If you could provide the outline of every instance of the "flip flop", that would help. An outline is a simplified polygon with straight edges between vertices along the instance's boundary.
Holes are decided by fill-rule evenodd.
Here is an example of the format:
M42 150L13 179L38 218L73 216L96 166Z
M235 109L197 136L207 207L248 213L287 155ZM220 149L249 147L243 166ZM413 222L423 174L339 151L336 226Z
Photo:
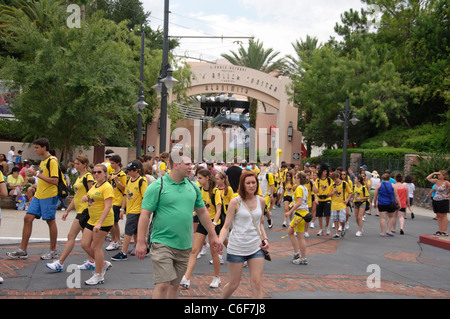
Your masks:
M394 237L395 235L390 233L386 233L387 236Z

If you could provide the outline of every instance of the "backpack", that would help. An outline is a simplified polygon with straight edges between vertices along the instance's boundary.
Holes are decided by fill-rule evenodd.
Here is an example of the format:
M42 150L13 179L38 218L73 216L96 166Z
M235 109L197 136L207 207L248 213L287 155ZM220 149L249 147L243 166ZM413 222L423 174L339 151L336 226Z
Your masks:
M66 198L69 194L70 191L63 173L58 163L58 182L57 186L58 192L58 196L61 198ZM50 163L51 159L54 159L56 162L56 158L52 157L47 161L47 162L46 166L50 176Z

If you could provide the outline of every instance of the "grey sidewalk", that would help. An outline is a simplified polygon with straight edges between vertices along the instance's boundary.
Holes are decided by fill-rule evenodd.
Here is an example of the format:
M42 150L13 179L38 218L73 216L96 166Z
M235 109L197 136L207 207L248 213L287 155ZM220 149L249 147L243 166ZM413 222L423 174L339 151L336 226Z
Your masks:
M397 235L393 238L379 237L379 218L373 215L366 217L363 237L356 237L356 225L353 214L350 218L350 229L344 238L335 241L328 236L316 237L318 221L307 240L308 266L293 265L291 261L293 252L288 238L281 239L286 233L286 229L281 227L282 219L282 211L279 207L273 211L274 228L267 231L270 242L270 251L274 261L265 263L263 289L265 298L278 299L310 298L314 299L351 298L437 298L446 299L450 298L450 254L448 250L420 243L419 236L423 234L431 234L437 230L437 222L433 220L434 214L428 210L414 207L416 218L405 220L405 235ZM35 220L31 237L37 239L29 247L30 258L25 261L13 261L6 258L5 253L17 248L21 236L24 212L2 210L3 217L0 232L0 274L4 279L4 283L0 285L0 298L103 298L151 298L153 288L152 271L150 257L142 261L131 255L127 261L113 262L113 268L107 272L104 284L93 287L84 286L84 281L91 277L91 272L81 272L81 289L67 289L71 272L54 273L45 267L46 262L39 259L40 255L48 251L48 229L46 223L41 220ZM181 298L207 298L212 299L220 297L221 288L215 289L208 288L212 278L213 270L209 253L198 260L191 282L191 288L180 292ZM65 238L75 215L73 211L66 222L61 221L62 212L57 212L58 236L62 241L58 244L58 251L62 252ZM233 297L240 299L250 297L250 289L248 279L248 269L245 269L241 286ZM66 262L66 267L71 264L81 264L87 257L79 245L78 244ZM381 288L369 288L367 282L374 272L373 268L380 270ZM222 287L227 281L227 267L226 262L221 268ZM108 261L117 251L105 252L105 257ZM120 222L123 231L124 221Z

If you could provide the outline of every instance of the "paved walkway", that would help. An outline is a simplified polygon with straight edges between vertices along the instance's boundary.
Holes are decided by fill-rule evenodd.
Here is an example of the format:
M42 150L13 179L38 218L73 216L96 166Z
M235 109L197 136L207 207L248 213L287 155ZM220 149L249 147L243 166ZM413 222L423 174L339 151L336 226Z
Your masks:
M293 252L288 238L282 239L287 230L281 227L282 211L279 207L273 211L274 228L267 231L273 261L265 263L263 290L266 299L289 299L306 298L310 299L359 298L369 299L384 298L433 298L450 299L450 251L419 242L419 235L435 233L437 224L431 211L414 206L416 219L411 219L409 213L405 225L406 234L393 237L379 237L379 218L374 215L366 216L364 237L355 237L356 224L352 215L350 221L350 229L344 238L335 241L328 236L316 237L318 221L307 240L308 266L292 265L291 260ZM91 271L81 272L80 288L67 288L76 283L76 273L68 272L54 273L45 267L46 262L39 259L40 255L48 251L48 229L46 223L40 220L34 222L28 260L8 260L5 253L18 248L22 230L24 211L2 210L3 217L0 232L0 275L5 280L0 286L0 299L34 298L43 299L92 298L105 299L142 299L151 298L154 286L150 257L141 262L135 256L124 262L113 262L113 268L107 272L104 284L92 288L83 284L91 275ZM221 288L209 289L213 271L209 254L198 260L191 282L191 289L180 291L180 297L187 299L212 299L220 297ZM73 212L66 222L61 221L62 212L58 211L57 217L59 245L58 250L62 252L66 236L74 217ZM251 296L248 278L248 270L244 270L244 275L240 287L234 294L234 298L245 299ZM87 257L78 243L66 262L66 266L73 264L81 264ZM221 267L222 286L227 282L227 264ZM108 260L115 252L104 252ZM379 286L374 278L379 273ZM122 231L125 224L121 221Z

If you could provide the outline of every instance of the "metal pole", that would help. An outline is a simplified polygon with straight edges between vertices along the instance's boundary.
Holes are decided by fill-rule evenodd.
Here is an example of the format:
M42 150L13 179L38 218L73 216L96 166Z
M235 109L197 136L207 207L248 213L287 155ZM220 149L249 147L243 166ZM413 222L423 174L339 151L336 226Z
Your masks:
M144 72L144 54L145 34L143 31L141 34L141 54L140 75L139 100L139 102L144 102L143 76ZM139 106L138 111L138 122L137 129L136 150L136 158L140 157L141 153L141 146L142 124L142 110Z
M343 169L346 170L347 160L347 149L348 131L349 113L350 113L349 106L349 98L348 100L347 98L346 103L344 118L344 135L343 154Z
M161 98L160 137L160 153L164 152L166 151L167 135L167 118L168 114L167 109L167 88L163 83L161 93ZM164 11L164 29L163 50L161 75L164 79L167 75L168 60L169 46L169 39L168 35L169 23L169 0L165 0Z

